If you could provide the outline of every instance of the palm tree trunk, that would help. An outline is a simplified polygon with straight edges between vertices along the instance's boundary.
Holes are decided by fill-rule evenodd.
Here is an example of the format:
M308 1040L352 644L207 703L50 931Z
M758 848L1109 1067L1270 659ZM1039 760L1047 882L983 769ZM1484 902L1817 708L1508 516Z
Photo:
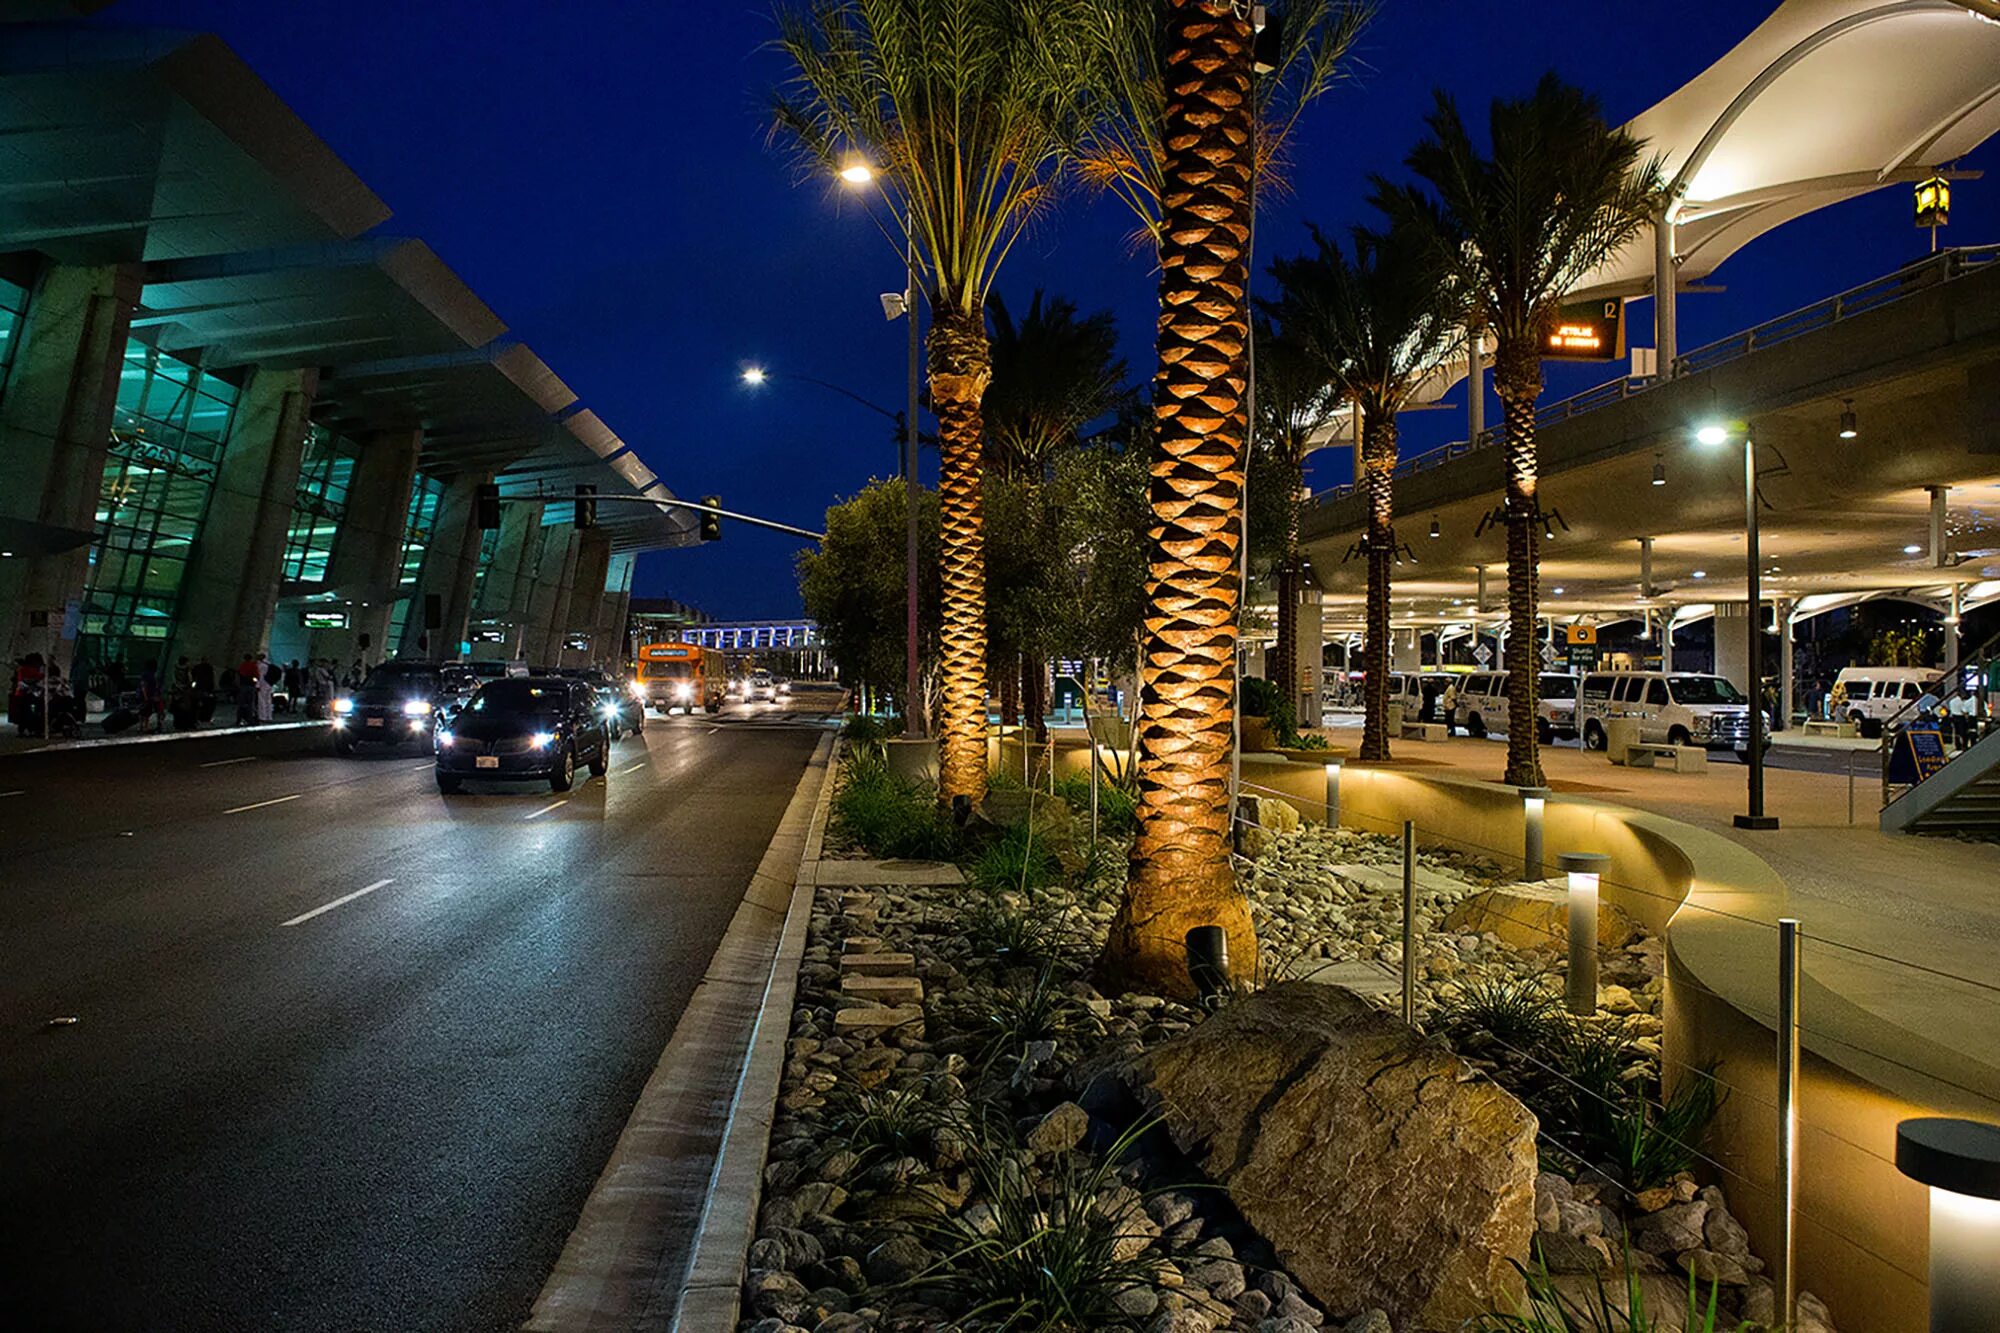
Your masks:
M1361 452L1364 490L1367 506L1367 585L1364 657L1364 733L1359 758L1382 761L1391 757L1391 739L1387 727L1391 652L1390 607L1391 576L1395 542L1393 522L1393 479L1398 447L1395 417L1376 412L1363 412Z
M1165 157L1159 254L1161 264L1155 456L1150 484L1151 523L1145 635L1141 653L1137 785L1138 825L1126 895L1111 926L1101 969L1107 984L1178 996L1191 994L1184 940L1194 927L1220 925L1227 938L1231 974L1244 979L1256 970L1256 937L1230 862L1230 760L1234 724L1239 552L1242 541L1249 333L1248 274L1254 129L1248 13L1229 0L1164 0Z
M1277 580L1277 608L1273 662L1268 674L1281 696L1298 709L1299 681L1298 606L1302 582L1302 571L1299 552L1299 506L1297 498L1302 478L1302 468L1294 461L1287 474L1286 527Z
M1514 342L1503 344L1496 353L1494 381L1503 409L1506 530L1508 570L1509 650L1508 751L1504 782L1518 786L1544 786L1539 756L1538 709L1540 661L1536 640L1539 598L1538 464L1534 407L1542 386L1538 348L1532 340L1524 346Z
M928 335L928 382L940 429L941 616L940 799L948 803L963 795L975 805L984 797L987 779L987 651L985 617L985 566L981 487L983 430L980 403L990 377L989 347L982 316L940 304Z
M1020 674L1018 670L1003 669L999 670L999 699L1000 721L1003 726L1010 727L1017 725L1020 717ZM1018 668L1018 657L1013 664Z

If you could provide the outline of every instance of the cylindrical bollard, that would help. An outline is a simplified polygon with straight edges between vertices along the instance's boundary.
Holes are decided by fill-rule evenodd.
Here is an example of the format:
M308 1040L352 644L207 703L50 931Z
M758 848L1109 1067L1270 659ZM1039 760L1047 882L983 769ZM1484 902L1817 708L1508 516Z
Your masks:
M1340 821L1339 808L1341 761L1335 760L1325 764L1325 823L1330 828L1338 827Z
M1414 1025L1415 979L1415 838L1413 821L1405 821L1403 827L1402 900L1402 1002L1403 1018L1406 1024Z
M1230 990L1227 938L1224 928L1215 925L1193 927L1184 938L1189 974L1199 998L1210 999Z
M1546 804L1550 789L1543 787L1526 787L1518 789L1522 798L1524 822L1522 880L1532 882L1544 878L1544 825Z
M1779 1214L1779 1242L1774 1280L1777 1323L1789 1328L1795 1316L1796 1287L1796 1192L1798 1117L1796 1102L1801 1068L1798 1012L1801 973L1799 920L1781 917L1778 922L1779 959L1777 1033L1777 1139L1776 1204Z
M1091 842L1094 849L1099 839L1099 785L1100 781L1098 749L1094 732L1087 734L1090 772L1089 792L1090 798Z
M2000 1126L1958 1118L1918 1118L1902 1121L1897 1128L1896 1165L1904 1175L1930 1187L1930 1333L1987 1333L2000 1315Z
M1568 966L1566 985L1567 1008L1571 1014L1586 1017L1595 1015L1597 1008L1598 956L1598 910L1601 872L1609 857L1596 853L1562 853L1558 863L1567 876L1568 910L1567 930Z

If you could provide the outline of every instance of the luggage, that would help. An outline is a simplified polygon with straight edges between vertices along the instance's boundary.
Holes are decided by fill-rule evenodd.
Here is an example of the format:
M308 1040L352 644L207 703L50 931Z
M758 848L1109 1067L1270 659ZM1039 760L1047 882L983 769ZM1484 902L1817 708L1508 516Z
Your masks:
M138 722L138 716L128 709L121 707L106 715L101 726L106 735L114 735L130 728Z

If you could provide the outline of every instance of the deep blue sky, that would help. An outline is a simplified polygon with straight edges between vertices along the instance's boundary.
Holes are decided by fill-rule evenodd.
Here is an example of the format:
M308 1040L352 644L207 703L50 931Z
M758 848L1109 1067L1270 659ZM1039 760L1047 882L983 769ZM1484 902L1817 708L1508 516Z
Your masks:
M777 380L753 396L737 380L747 362L832 380L893 408L903 395L903 326L882 321L876 294L901 287L899 258L852 200L818 182L799 184L791 163L765 146L763 107L783 68L763 46L771 31L766 0L342 0L336 4L274 4L267 0L125 0L104 19L219 32L396 212L387 229L424 238L681 495L721 494L728 506L814 527L827 502L895 469L885 421L820 388ZM1368 173L1396 171L1437 86L1450 87L1469 109L1527 90L1546 68L1599 92L1614 123L1647 108L1720 56L1773 7L1755 0L1520 0L1490 7L1432 0L1388 0L1367 37L1357 78L1311 110L1296 149L1293 189L1260 216L1260 254L1300 249L1305 218L1336 228L1362 219ZM1894 188L1779 229L1718 271L1727 293L1683 298L1681 346L1691 347L1874 276L1914 256L1925 241L1910 225L1908 189ZM1075 197L1016 249L1000 279L1001 294L1021 304L1037 285L1118 315L1134 370L1148 369L1155 284L1148 260L1131 252L1129 216L1115 206ZM736 525L719 545L646 556L639 592L675 595L725 619L797 612L791 540ZM1995 238L2000 179L1959 185L1948 240L1965 245ZM1405 423L1405 448L1422 449L1462 434L1463 412L1435 412ZM1550 393L1568 394L1610 377L1608 366L1551 366ZM1325 454L1317 485L1344 479L1345 462ZM2000 166L1990 145L1964 166ZM1649 327L1650 303L1634 306L1635 323Z

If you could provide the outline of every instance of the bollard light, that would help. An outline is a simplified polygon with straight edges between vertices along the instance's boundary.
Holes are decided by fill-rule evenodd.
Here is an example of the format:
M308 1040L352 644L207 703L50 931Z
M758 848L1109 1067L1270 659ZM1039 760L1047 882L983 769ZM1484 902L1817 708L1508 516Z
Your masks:
M1995 1313L2000 1310L2000 1126L1959 1118L1928 1117L1904 1120L1897 1126L1896 1165L1904 1175L1930 1187L1930 1333L1966 1333L1992 1329Z
M1524 827L1523 880L1533 882L1544 878L1544 817L1549 789L1544 787L1525 787L1519 789L1523 802Z
M1559 855L1559 864L1567 879L1568 907L1568 966L1566 994L1569 1013L1587 1017L1596 1013L1598 968L1597 945L1601 871L1609 858L1603 854L1570 852Z
M1329 828L1336 828L1339 824L1339 788L1342 763L1337 759L1324 764L1325 784L1325 822Z

